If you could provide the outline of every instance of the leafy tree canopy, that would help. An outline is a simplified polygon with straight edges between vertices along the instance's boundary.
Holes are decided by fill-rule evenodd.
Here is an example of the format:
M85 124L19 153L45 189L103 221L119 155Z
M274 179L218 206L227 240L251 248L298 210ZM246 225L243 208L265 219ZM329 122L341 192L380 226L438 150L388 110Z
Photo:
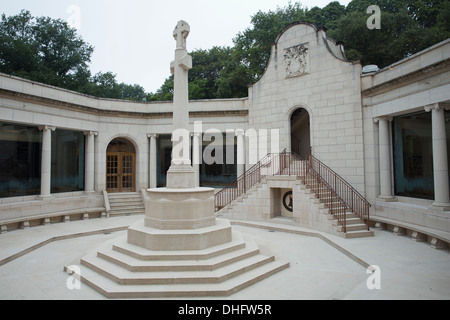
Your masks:
M214 47L208 50L195 50L190 53L193 59L193 68L189 73L189 99L205 99L246 97L248 93L248 86L256 82L264 72L270 57L271 47L277 36L282 30L294 22L305 21L327 28L327 36L345 44L346 53L348 60L360 60L363 65L375 64L382 68L450 37L450 2L446 0L353 0L346 7L335 0L322 8L317 7L305 8L298 2L267 12L259 11L251 17L251 27L237 34L233 41L234 47ZM168 77L156 93L146 93L141 86L117 83L115 74L109 72L92 75L87 67L94 48L83 41L64 21L47 18L33 18L28 11L23 11L18 15L11 17L2 16L0 24L0 72L6 73L101 97L147 101L165 101L173 99L173 76ZM367 13L367 8L372 5L378 5L381 10L381 29L368 30L367 21L371 14Z
M70 28L66 22L60 19L52 19L48 17L32 17L30 11L22 10L18 15L7 17L3 13L0 23L0 72L87 94L105 98L124 99L143 101L146 96L144 89L138 85L129 85L116 82L115 75L110 72L97 74L93 77L88 68L94 48L77 35L76 29Z

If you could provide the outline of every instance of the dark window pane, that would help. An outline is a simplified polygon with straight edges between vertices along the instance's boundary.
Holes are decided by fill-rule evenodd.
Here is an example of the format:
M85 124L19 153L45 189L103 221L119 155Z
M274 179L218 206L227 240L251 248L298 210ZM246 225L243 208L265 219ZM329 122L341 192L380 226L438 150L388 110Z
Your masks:
M42 138L42 134L37 127L19 125L1 122L0 124L0 197L10 197L40 194L41 160Z
M51 180L51 193L56 193L78 191L84 190L84 185L85 141L84 132L57 129L52 134L52 153Z
M433 152L432 147L432 128L431 113L422 112L404 116L395 117L393 121L394 159L395 195L402 196L434 200Z

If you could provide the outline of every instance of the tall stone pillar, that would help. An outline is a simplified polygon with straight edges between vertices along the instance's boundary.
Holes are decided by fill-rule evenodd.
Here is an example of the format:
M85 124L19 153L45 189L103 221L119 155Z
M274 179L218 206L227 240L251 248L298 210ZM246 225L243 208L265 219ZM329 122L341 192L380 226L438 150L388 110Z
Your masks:
M39 130L43 131L42 145L41 166L41 191L40 198L46 198L51 197L51 132L55 131L55 127L47 126L40 126Z
M94 180L95 168L95 137L99 133L91 131L85 131L86 140L85 161L85 193L91 193L95 192Z
M432 206L437 209L450 210L449 187L449 172L448 163L445 118L445 109L437 103L424 107L427 112L432 112L432 133L433 155L434 183L435 200Z
M242 176L245 172L245 134L244 130L240 129L236 130L237 140L237 176L238 178Z
M379 199L387 201L391 201L395 200L392 194L392 182L391 157L390 136L390 132L389 128L392 121L392 117L381 117L374 120L379 123L379 154L380 176L380 194Z
M167 173L167 188L176 189L191 188L195 188L195 173L193 167L191 166L190 153L189 114L188 101L188 70L192 68L192 57L188 55L186 48L186 39L189 35L190 29L189 25L184 21L179 21L173 33L176 42L175 59L171 64L171 71L174 75L173 126L173 131L172 135L173 147L171 166Z
M157 186L157 140L159 136L156 134L147 134L150 139L150 143L149 162L149 170L150 188L156 188Z
M216 226L214 188L198 188L198 176L191 164L190 155L190 145L187 72L192 66L192 58L186 54L186 39L189 33L189 25L183 21L179 21L173 34L177 42L175 54L175 61L170 64L175 77L173 112L174 131L172 136L173 148L171 165L167 173L167 188L151 188L146 191L148 197L145 201L146 215L144 219L144 226L148 229L136 229L130 227L128 235L128 241L133 244L143 246L150 249L154 247L160 250L174 250L185 249L192 245L188 240L191 236L186 234L187 230L199 229L209 227L219 229L224 232L225 240L229 240L231 236L228 226L224 228ZM194 127L194 137L193 141L194 153L193 163L199 163L198 155L200 131L196 131ZM202 240L199 246L211 246L212 242ZM199 239L204 238L204 234L196 233L195 237ZM161 237L161 242L148 240L155 237ZM178 230L171 232L155 231L155 229L162 230Z

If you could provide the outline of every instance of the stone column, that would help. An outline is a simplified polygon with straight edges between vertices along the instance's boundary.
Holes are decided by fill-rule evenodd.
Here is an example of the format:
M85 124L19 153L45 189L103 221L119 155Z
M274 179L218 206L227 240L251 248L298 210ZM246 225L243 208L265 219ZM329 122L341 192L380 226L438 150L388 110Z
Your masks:
M150 142L149 163L149 170L150 188L156 188L157 186L157 138L160 136L156 134L148 134L148 138L150 138Z
M379 199L387 201L395 199L392 194L392 179L391 160L390 133L389 126L392 121L392 117L382 117L374 119L374 121L379 123L379 154L380 176L380 194Z
M94 181L95 181L94 177L95 171L95 137L99 133L91 131L84 132L86 139L85 162L85 193L91 193L95 192Z
M237 131L236 129L237 143L237 176L238 178L242 176L245 172L245 134L244 130L240 129L238 129Z
M435 202L432 205L433 208L444 210L450 210L449 187L449 172L447 154L446 129L445 124L445 109L437 103L424 107L427 112L432 112L432 133L433 155L434 181Z
M51 197L51 132L55 131L55 127L47 126L40 126L39 130L43 131L42 145L41 166L41 191L40 198L46 198Z

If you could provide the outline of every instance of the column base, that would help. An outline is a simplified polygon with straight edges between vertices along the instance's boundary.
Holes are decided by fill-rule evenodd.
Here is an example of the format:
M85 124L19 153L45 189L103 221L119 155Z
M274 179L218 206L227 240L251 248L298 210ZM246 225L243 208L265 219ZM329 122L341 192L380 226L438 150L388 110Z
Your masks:
M396 202L399 200L395 197L391 196L382 196L380 195L377 199L377 200L387 202Z
M429 208L427 209L438 211L450 211L450 203L443 203L435 202L427 207Z
M192 166L188 165L172 165L169 169L167 173L167 180L166 187L169 189L190 189L196 187L195 182L195 172Z

